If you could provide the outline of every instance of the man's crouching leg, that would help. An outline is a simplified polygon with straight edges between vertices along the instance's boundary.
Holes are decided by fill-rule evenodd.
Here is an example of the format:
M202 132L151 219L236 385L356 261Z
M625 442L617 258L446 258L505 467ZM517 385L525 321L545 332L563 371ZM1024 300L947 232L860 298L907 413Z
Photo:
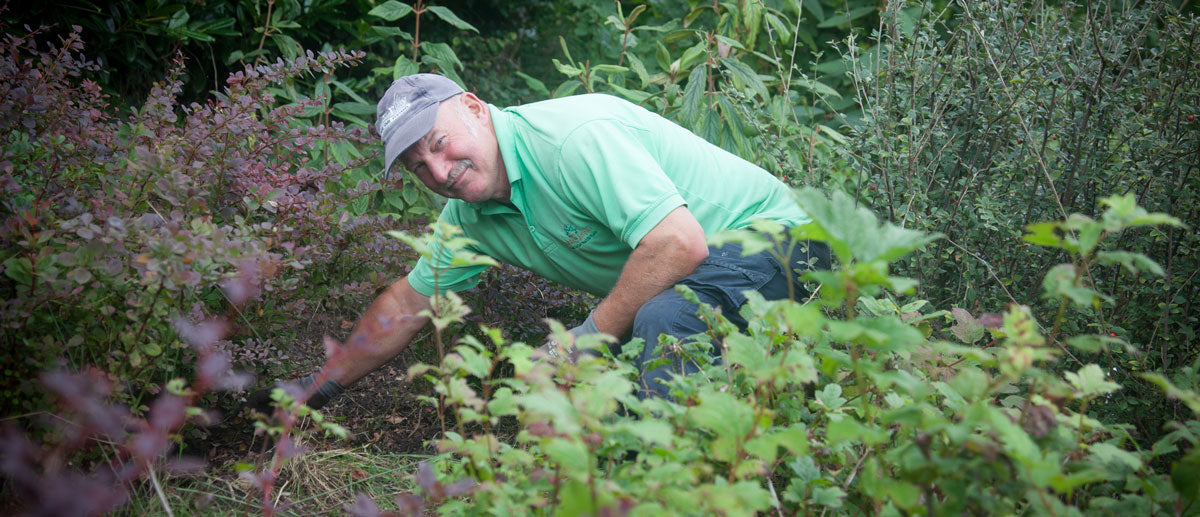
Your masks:
M743 331L748 323L739 315L739 308L746 302L744 291L757 291L768 301L791 297L802 301L808 294L794 269L829 268L830 250L824 243L807 242L794 247L786 266L765 252L743 257L741 245L735 244L709 248L709 255L695 271L679 282L691 288L701 302L719 309L726 318ZM708 325L697 316L697 306L687 301L672 288L659 293L637 312L631 337L641 337L646 343L637 366L642 373L640 397L669 397L669 390L663 382L675 374L692 374L700 369L693 361L685 361L674 351L665 350L655 354L660 333L683 339L708 330ZM719 361L720 350L716 344L711 344L708 352ZM662 356L670 362L650 369L649 364Z
M709 328L697 315L697 306L683 299L682 295L673 289L669 289L660 293L643 305L636 315L631 336L645 340L645 346L636 366L641 373L638 398L655 397L669 397L669 389L663 382L671 378L672 374L690 374L698 371L698 366L692 361L683 361L679 355L666 350L661 351L663 355L655 354L660 333L681 338L705 331ZM650 364L664 355L670 363L647 369Z

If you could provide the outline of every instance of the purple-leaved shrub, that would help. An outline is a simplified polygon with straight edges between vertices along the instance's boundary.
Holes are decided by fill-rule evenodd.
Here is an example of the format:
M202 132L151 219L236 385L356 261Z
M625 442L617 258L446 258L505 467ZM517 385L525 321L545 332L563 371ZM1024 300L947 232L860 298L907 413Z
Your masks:
M8 415L40 409L48 402L34 381L41 370L96 368L121 386L112 393L139 413L148 409L140 401L172 378L188 373L196 353L182 342L171 321L177 315L216 313L231 302L244 308L232 316L230 336L219 345L241 364L271 375L283 373L282 360L315 310L330 310L329 299L367 295L395 279L379 272L403 272L401 265L413 257L383 231L415 224L384 217L351 214L346 207L384 188L371 180L347 186L343 178L372 159L371 153L355 153L358 158L332 159L331 147L360 149L373 139L364 130L339 124L313 125L299 115L318 101L277 102L269 90L305 74L318 77L362 59L362 52L312 52L290 61L248 68L229 77L226 88L207 102L179 106L175 99L184 65L178 58L169 77L155 85L145 102L126 116L116 116L105 94L85 76L97 67L84 57L77 28L50 44L48 28L24 33L3 26L0 63L0 124L6 137L0 143L0 249L0 321L5 367L0 373L0 405ZM243 284L265 293L261 300L248 300Z

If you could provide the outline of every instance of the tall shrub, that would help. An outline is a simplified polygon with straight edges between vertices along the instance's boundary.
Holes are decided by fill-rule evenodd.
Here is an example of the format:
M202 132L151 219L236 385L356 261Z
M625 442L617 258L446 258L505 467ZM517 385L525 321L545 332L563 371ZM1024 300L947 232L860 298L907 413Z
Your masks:
M859 199L903 226L946 233L947 239L909 261L904 269L920 280L923 294L936 304L988 311L1038 291L1041 274L1062 258L1064 252L1009 244L1031 222L1063 218L1076 211L1095 218L1107 193L1135 194L1139 204L1151 210L1176 212L1184 220L1195 224L1200 206L1200 176L1196 158L1200 142L1200 87L1193 78L1200 66L1200 18L1178 12L1167 2L987 2L956 2L944 10L924 9L916 19L897 2L890 3L875 35L880 52L861 56L854 45L847 46L860 65L851 70L865 118L855 131L847 155L859 173L851 187ZM1100 333L1135 343L1136 349L1114 350L1100 363L1114 370L1126 388L1106 407L1123 419L1136 414L1141 437L1159 436L1161 423L1179 410L1148 395L1153 388L1132 375L1148 371L1176 371L1197 358L1197 310L1192 302L1200 293L1195 277L1200 265L1195 250L1200 241L1194 228L1141 229L1121 236L1123 247L1143 253L1163 266L1159 276L1137 277L1131 263L1090 263L1082 270L1085 284L1111 293L1086 306L1066 308L1066 328Z
M350 52L311 53L290 61L249 68L230 76L226 90L208 103L177 106L179 62L172 77L156 85L144 104L127 119L114 119L98 86L84 77L96 67L83 57L77 30L49 45L49 32L14 33L4 29L0 110L4 133L0 154L4 190L0 292L5 300L0 313L6 362L2 377L5 414L17 414L42 407L42 392L32 380L45 367L97 367L125 385L115 393L137 408L143 396L186 372L193 352L177 337L171 318L221 311L229 302L242 306L232 340L221 343L239 362L273 375L281 374L288 340L295 338L307 307L324 303L329 289L340 295L368 294L393 279L385 273L351 286L347 280L365 270L402 271L406 252L379 235L398 224L380 217L350 216L342 208L381 187L366 181L348 187L340 182L346 170L362 164L366 159L340 164L325 152L332 144L348 142L358 147L371 139L363 131L334 124L312 125L295 115L320 101L306 99L279 107L267 88L290 76L327 73L362 57ZM251 301L249 290L220 288L244 283L266 293L262 300Z

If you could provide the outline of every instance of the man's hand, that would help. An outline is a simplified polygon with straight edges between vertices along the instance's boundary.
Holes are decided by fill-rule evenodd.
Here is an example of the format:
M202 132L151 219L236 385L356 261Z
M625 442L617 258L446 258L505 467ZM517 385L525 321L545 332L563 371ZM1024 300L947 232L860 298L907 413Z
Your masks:
M321 386L314 391L304 403L310 408L318 410L343 393L345 388L335 380L326 380ZM267 415L272 414L274 401L271 395L274 389L282 387L280 382L269 387L257 390L249 395L244 406ZM295 381L305 393L309 391L318 374L312 374Z
M535 350L556 362L564 361L575 363L582 351L575 346L574 341L581 336L600 332L596 327L594 320L594 310L582 324L566 331L571 335L571 342L562 344L557 343L552 336L549 336L545 344Z
M359 321L334 369L336 376L331 376L311 395L306 403L310 408L318 409L342 393L344 389L397 355L406 347L421 328L430 320L426 317L417 315L423 310L430 308L430 298L419 293L412 288L405 277L391 285L386 291L376 298ZM271 392L277 385L250 393L245 406L269 415L272 410ZM307 391L316 379L314 374L296 381Z

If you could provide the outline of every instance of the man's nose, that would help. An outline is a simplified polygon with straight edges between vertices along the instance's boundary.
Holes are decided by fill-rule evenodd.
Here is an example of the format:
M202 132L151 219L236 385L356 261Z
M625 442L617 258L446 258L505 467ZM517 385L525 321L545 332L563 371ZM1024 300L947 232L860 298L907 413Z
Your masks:
M432 180L437 184L444 183L448 177L454 165L452 161L438 157L427 160L426 165L430 173Z

